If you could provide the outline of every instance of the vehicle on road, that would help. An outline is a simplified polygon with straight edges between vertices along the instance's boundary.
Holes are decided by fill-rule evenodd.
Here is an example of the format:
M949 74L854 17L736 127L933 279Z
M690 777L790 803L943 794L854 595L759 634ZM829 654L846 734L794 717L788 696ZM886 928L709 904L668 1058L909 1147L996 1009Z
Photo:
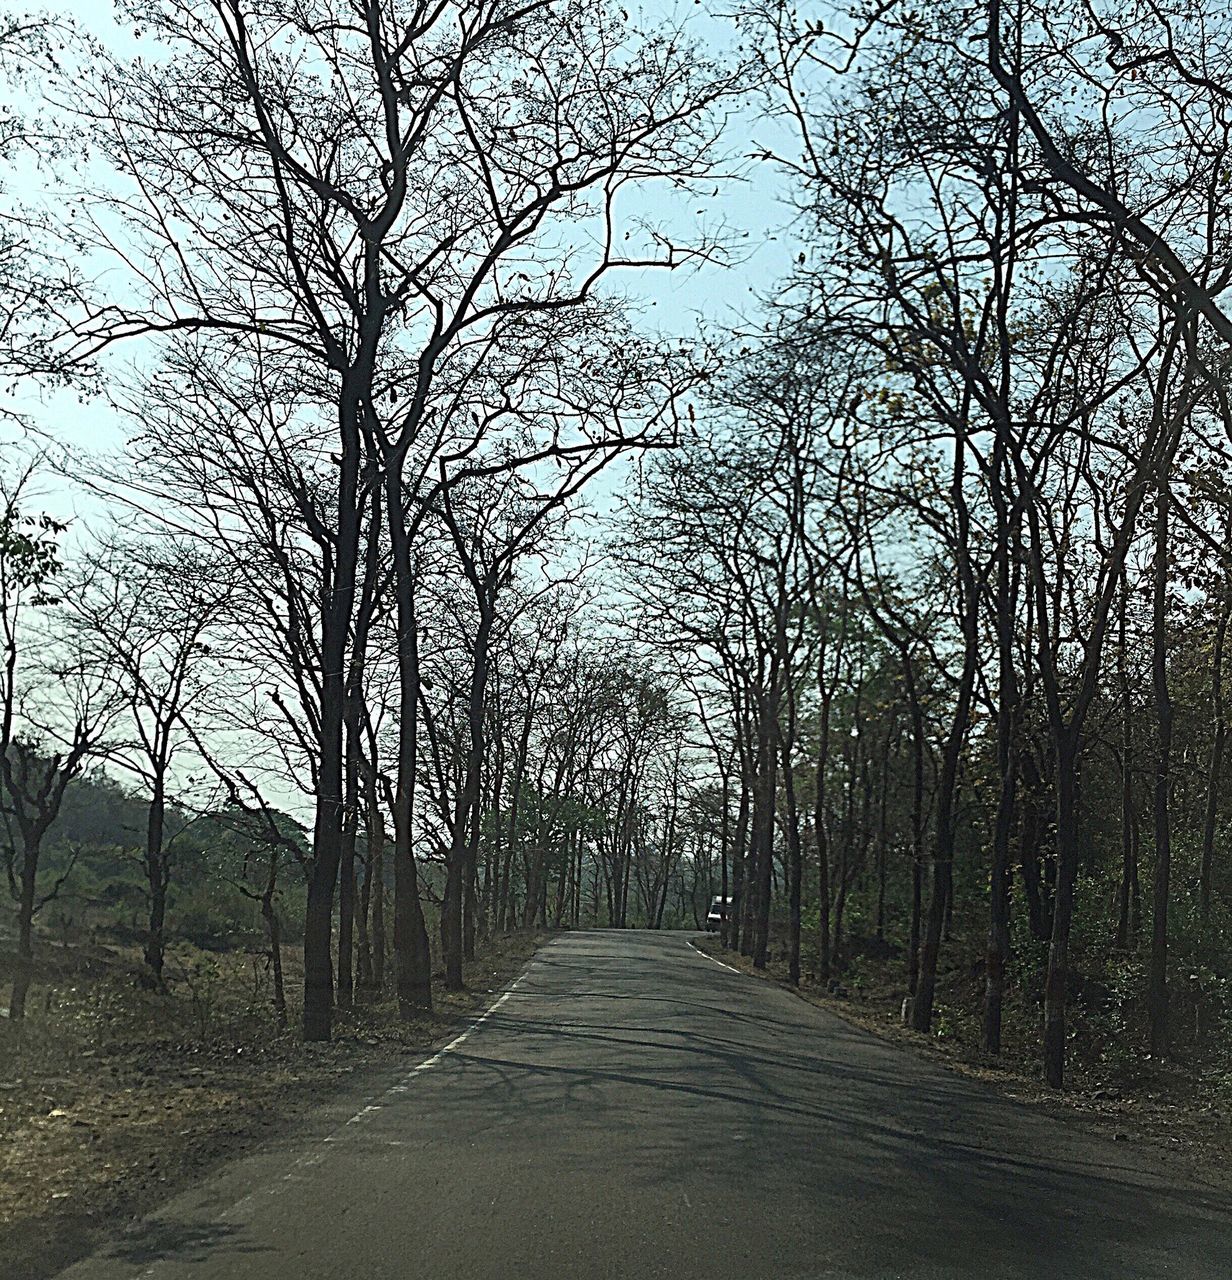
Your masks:
M706 919L706 931L711 932L719 931L730 909L731 897L715 896L712 900Z

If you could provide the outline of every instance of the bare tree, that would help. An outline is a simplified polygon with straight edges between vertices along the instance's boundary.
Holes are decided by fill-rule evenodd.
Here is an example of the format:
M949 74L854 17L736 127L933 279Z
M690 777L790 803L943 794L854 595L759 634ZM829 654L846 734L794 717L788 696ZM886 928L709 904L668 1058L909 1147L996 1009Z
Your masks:
M321 675L313 865L306 938L305 1034L322 1039L330 1033L329 921L344 848L348 653L360 590L363 511L380 485L394 573L402 680L394 799L395 935L400 996L408 1012L431 997L412 852L417 694L412 547L421 484L442 454L466 454L475 435L498 429L502 406L484 406L476 424L452 397L529 316L554 314L586 300L599 277L619 265L677 265L708 253L707 245L680 248L641 231L637 252L624 254L618 197L625 186L658 178L685 185L715 169L716 106L739 87L740 74L712 67L678 33L641 35L593 6L518 2L444 9L398 0L365 0L346 22L332 0L251 8L238 0L219 0L204 12L177 0L142 15L147 28L175 51L170 59L101 65L78 101L123 182L113 199L94 203L96 240L131 266L134 296L72 314L73 354L84 360L135 334L177 333L229 363L303 371L332 444L325 480L319 655ZM321 77L299 76L301 62L322 67Z
M112 746L108 756L139 779L149 793L143 862L150 909L144 960L154 980L161 983L165 948L167 895L173 868L173 837L166 832L167 805L177 759L191 743L184 723L197 711L216 673L210 654L210 635L227 603L232 589L216 557L206 557L195 544L114 539L101 545L84 577L65 598L65 613L81 650L126 709L132 739Z
M4 853L8 886L17 906L18 958L9 1010L12 1019L22 1019L34 968L33 927L35 916L61 890L73 863L46 888L40 883L40 866L46 835L59 813L67 787L100 748L118 709L115 699L78 650L47 632L39 615L55 604L55 585L61 569L57 540L65 527L48 516L23 513L22 504L29 505L35 469L32 463L0 489L0 632L5 652L0 680L0 808L7 836Z

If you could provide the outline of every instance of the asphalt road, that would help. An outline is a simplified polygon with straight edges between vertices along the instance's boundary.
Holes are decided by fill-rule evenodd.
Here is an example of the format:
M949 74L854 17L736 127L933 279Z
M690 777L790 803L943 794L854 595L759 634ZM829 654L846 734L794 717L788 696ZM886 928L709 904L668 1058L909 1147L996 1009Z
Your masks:
M992 1092L852 1028L769 984L727 970L690 948L685 934L595 932L565 936L543 948L510 994L460 1042L316 1116L304 1129L222 1170L93 1257L62 1272L63 1280L283 1280L597 1280L601 1277L742 1280L837 1278L1120 1280L1232 1276L1232 1205L1208 1188L1176 1185L1152 1167L1152 1158L1002 1100Z

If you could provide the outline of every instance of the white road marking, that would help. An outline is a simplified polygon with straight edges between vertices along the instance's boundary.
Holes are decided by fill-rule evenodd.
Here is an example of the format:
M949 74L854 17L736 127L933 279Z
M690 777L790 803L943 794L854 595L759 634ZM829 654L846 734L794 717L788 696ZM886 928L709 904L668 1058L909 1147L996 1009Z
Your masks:
M697 947L691 940L686 940L688 946L692 949L699 955L726 970L733 973L740 974L742 971L731 966L719 960L713 956Z
M412 1073L429 1069L461 1044L509 999L521 979L520 978L477 1019L473 1022L460 1034L429 1058L413 1068Z
M411 1068L400 1080L377 1097L370 1098L364 1106L335 1130L319 1140L317 1147L294 1160L287 1171L275 1182L266 1184L233 1202L221 1216L220 1220L239 1225L252 1213L258 1200L276 1197L291 1184L302 1179L306 1172L323 1163L330 1147L345 1140L347 1130L382 1110L389 1098L408 1091L414 1075L433 1066L467 1039L509 999L529 971L529 966L486 1011L473 1021L456 1037L424 1061ZM152 1280L170 1259L161 1257L140 1274L140 1280ZM408 1145L397 1139L381 1139L380 1145L397 1146Z

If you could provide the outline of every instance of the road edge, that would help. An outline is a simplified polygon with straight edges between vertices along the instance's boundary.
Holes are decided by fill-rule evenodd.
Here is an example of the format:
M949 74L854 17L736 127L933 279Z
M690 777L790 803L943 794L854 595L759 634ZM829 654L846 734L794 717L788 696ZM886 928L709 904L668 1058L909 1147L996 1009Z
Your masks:
M121 1183L107 1190L121 1205L104 1212L84 1207L69 1213L44 1212L13 1219L0 1226L0 1233L21 1244L10 1254L0 1246L0 1271L7 1280L55 1280L111 1243L138 1235L169 1205L224 1174L229 1166L265 1157L280 1144L314 1136L318 1145L330 1144L348 1126L359 1121L380 1097L412 1079L419 1070L436 1062L502 1005L527 973L542 950L558 939L562 930L536 930L531 951L499 976L501 984L482 992L472 987L469 993L488 997L464 1009L452 1009L432 1033L415 1043L387 1043L388 1057L381 1061L362 1059L330 1078L287 1086L279 1099L289 1105L271 1126L247 1125L242 1136L230 1135L228 1145L195 1155L159 1188L157 1198L143 1199L149 1188ZM24 1247L27 1240L41 1246L38 1253ZM292 1176L303 1160L287 1171Z
M1219 1193L1232 1193L1232 1147L1213 1142L1209 1147L1189 1148L1173 1144L1174 1133L1164 1136L1148 1128L1139 1113L1092 1110L1090 1099L1081 1094L1056 1093L1009 1066L982 1066L970 1063L933 1044L921 1034L897 1027L890 1029L876 1019L859 1013L841 1000L798 988L768 970L757 970L741 955L726 952L743 967L728 965L689 940L694 951L730 971L775 988L841 1020L847 1026L875 1037L879 1042L943 1068L994 1092L1005 1101L1062 1122L1077 1122L1094 1136L1147 1149L1165 1164L1181 1169L1187 1177ZM713 934L696 935L703 941L711 940Z

